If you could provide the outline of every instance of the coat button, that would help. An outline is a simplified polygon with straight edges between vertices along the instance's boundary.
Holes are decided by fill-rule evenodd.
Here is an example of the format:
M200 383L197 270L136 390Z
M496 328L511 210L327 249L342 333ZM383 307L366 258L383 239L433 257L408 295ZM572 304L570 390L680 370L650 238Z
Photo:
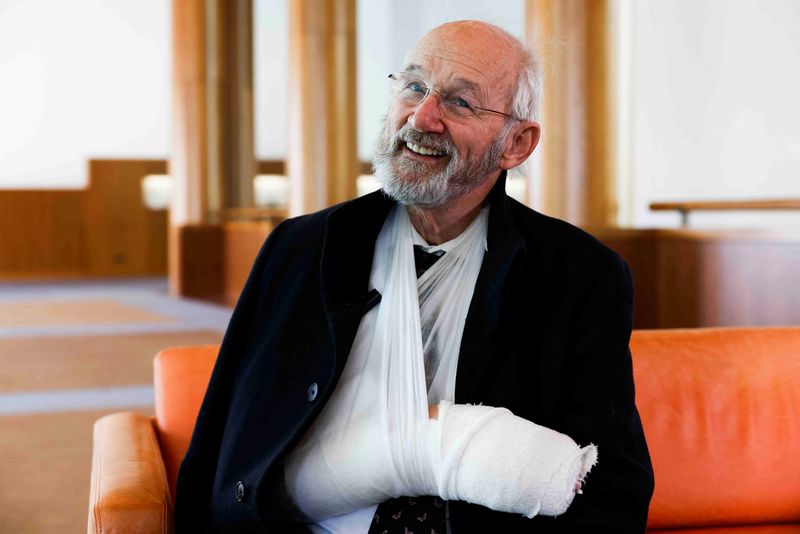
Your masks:
M307 397L309 402L313 402L316 398L318 393L318 384L316 383L312 383L308 389L307 393Z
M241 503L244 499L245 493L245 486L243 482L239 481L236 486L236 493L235 491L237 501Z

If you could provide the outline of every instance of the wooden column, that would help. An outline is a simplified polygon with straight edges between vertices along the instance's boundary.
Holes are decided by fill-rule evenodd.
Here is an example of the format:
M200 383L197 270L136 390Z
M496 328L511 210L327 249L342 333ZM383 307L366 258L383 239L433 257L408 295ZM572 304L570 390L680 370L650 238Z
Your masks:
M219 121L212 131L217 132L217 148L214 152L219 154L217 169L224 184L222 193L225 207L251 207L253 203L253 179L257 173L254 150L253 59L253 0L214 0L216 13L214 33L217 37L214 63L216 68L213 74L213 86L217 92L214 117Z
M356 192L355 183L358 172L356 125L356 107L355 0L290 0L290 131L287 167L291 186L290 203L290 215L308 213L354 197Z
M168 268L171 293L190 296L191 290L183 274L197 252L187 247L185 236L187 229L217 224L222 210L229 206L249 206L252 196L252 179L255 173L252 124L252 0L173 0L173 72L172 129L173 141L169 167L175 186L170 213Z
M172 149L169 162L169 170L174 182L173 200L170 209L170 227L203 222L206 215L208 200L207 182L208 168L207 154L209 149L207 107L208 94L206 51L206 2L194 0L173 0L173 67L172 114Z
M610 0L526 0L526 32L539 46L546 66L541 116L542 131L540 175L534 186L539 187L537 208L546 213L583 226L612 226L616 224L617 207L614 153L615 129L613 124L610 25Z

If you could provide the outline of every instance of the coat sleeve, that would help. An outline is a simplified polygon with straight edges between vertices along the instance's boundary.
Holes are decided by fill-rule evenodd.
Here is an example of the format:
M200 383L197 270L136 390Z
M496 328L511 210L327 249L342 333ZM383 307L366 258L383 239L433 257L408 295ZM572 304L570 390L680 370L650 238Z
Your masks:
M234 378L250 339L256 313L256 307L264 287L264 273L286 223L282 223L273 230L257 256L247 281L234 310L222 342L220 350L195 426L189 448L182 462L178 475L175 500L175 524L177 533L215 532L210 503L222 441L234 387Z
M602 269L577 301L574 325L572 350L567 361L562 428L558 428L584 446L590 442L598 446L598 463L587 477L584 493L576 496L571 506L564 515L553 518L538 518L536 532L573 532L644 533L649 504L654 488L653 471L640 419L636 408L632 366L629 344L632 325L632 307L633 287L628 265L614 253L610 268Z

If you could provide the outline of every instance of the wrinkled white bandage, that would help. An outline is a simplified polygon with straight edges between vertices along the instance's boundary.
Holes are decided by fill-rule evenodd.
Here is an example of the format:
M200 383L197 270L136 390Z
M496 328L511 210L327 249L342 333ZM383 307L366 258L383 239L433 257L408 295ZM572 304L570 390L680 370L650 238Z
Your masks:
M498 511L521 514L531 518L538 514L555 516L565 512L574 498L576 482L583 479L597 460L597 447L591 445L581 448L568 436L516 416L506 409L474 405L455 405L443 400L439 405L439 419L427 421L427 450L420 450L417 458L422 464L415 472L426 473L418 478L400 479L391 458L391 445L379 429L378 418L364 420L362 426L351 425L348 435L342 433L296 454L287 466L288 491L303 513L315 521L342 514L398 496L437 495L446 500L460 500L488 507Z
M431 422L432 457L435 467L438 495L445 500L461 500L480 505L499 511L522 514L530 518L538 514L553 516L563 514L574 499L576 482L583 480L597 460L597 447L592 445L581 448L568 436L514 415L508 409L473 405L455 405L443 400L439 405L439 420Z

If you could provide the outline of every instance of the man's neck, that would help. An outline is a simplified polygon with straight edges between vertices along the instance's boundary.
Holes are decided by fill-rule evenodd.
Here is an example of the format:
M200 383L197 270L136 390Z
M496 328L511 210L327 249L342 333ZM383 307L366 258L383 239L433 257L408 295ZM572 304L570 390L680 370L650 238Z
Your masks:
M488 201L489 193L497 181L498 176L486 180L470 192L441 207L429 208L408 207L409 216L413 226L423 239L430 245L437 245L451 240L461 234L477 216Z

